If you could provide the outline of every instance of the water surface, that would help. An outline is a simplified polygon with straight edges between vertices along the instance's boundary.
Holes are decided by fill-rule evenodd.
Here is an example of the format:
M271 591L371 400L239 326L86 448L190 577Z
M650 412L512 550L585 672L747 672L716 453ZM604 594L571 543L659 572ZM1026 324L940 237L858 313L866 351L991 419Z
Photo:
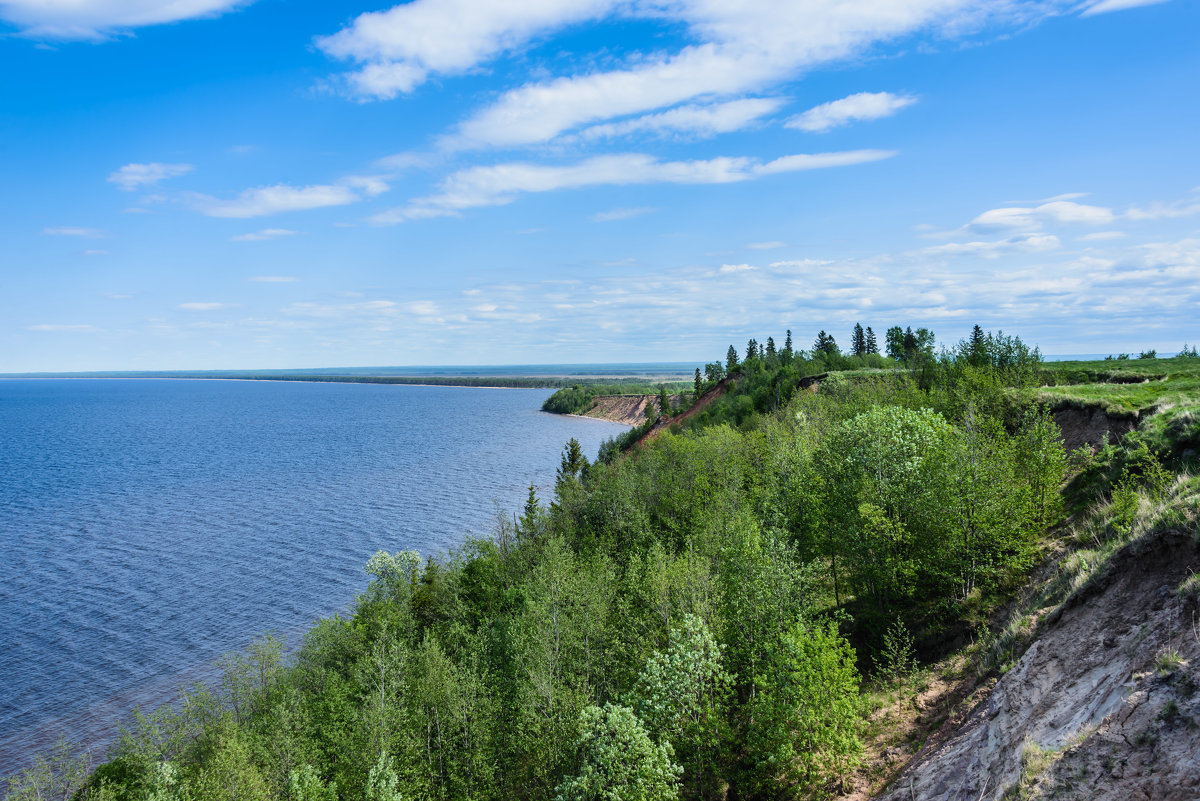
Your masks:
M562 446L573 435L592 456L602 440L626 429L622 425L538 412L548 390L189 380L0 380L0 776L17 769L60 736L100 745L133 705L153 706L167 699L179 685L204 676L213 659L268 630L297 638L316 619L347 608L367 583L362 566L377 549L415 548L425 555L454 547L470 534L488 535L498 509L518 510L532 482L548 498Z

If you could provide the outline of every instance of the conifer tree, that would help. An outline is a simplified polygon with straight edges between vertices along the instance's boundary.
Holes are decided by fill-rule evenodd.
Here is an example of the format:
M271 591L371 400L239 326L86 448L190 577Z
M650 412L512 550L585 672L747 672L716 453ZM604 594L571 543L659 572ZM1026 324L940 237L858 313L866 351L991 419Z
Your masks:
M748 341L746 358L747 362L758 357L758 342L753 338Z
M663 416L668 416L672 413L672 408L669 394L665 383L659 385L658 401L660 414Z
M875 334L870 326L867 326L865 335L866 354L878 354L879 352Z
M821 330L816 339L813 347L814 353L824 353L828 355L837 355L839 350L834 337Z
M730 345L727 352L726 363L726 371L727 375L732 375L736 370L739 364L737 352L733 345Z
M969 363L975 366L983 366L991 361L988 351L988 346L987 337L982 328L978 324L974 324L970 338L967 357Z
M784 347L784 354L790 358L793 354L793 344L791 331L789 328L786 332L786 337Z
M766 345L766 356L768 359L772 359L776 357L776 346L772 337L769 336Z
M578 440L572 436L565 445L560 467L557 472L557 486L561 487L564 483L577 480L587 469L589 465L586 457Z
M861 323L856 322L852 334L852 347L853 355L859 357L863 356L867 353L865 333Z
M694 380L694 390L695 398L699 398L702 393L703 383L700 369L698 367L695 369Z

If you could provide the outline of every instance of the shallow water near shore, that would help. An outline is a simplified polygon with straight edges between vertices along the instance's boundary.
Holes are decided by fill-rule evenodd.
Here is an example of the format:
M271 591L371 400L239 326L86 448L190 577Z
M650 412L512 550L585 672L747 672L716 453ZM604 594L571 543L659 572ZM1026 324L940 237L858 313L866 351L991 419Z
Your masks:
M539 412L548 390L177 380L0 380L0 776L17 770L61 736L98 749L136 704L148 709L170 698L179 686L211 676L212 660L267 631L285 634L293 644L314 620L346 609L366 586L365 562L376 550L414 548L424 555L452 548L471 535L489 535L498 510L518 511L532 482L547 502L564 442L574 435L591 458L603 440L627 429L616 423Z

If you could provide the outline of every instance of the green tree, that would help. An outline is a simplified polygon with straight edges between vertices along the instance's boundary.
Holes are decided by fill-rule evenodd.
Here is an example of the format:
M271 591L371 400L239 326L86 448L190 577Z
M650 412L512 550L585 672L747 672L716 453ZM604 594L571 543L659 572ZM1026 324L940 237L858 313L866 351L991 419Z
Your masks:
M868 354L878 354L879 350L875 334L870 326L867 326L865 334L865 352Z
M666 384L660 384L658 390L658 402L661 416L670 416L673 411L669 393Z
M703 389L703 382L700 369L698 366L695 370L694 379L694 400L698 400L702 393Z
M721 666L721 650L707 627L699 617L689 614L683 616L680 626L672 629L668 649L652 653L638 678L633 691L633 707L650 735L657 740L670 742L685 767L688 782L700 796L703 787L712 783L719 741L722 706L731 681Z
M654 743L631 708L609 703L603 707L589 706L580 714L580 734L576 744L582 763L578 773L562 782L556 790L556 801L668 801L678 797L681 768L674 762L671 744L665 741Z
M840 353L834 337L821 330L814 342L813 348L814 356L818 354L825 354L831 356L835 356Z
M366 786L365 801L403 801L403 796L398 789L399 781L393 767L392 759L385 750L380 755L378 759L369 771Z
M338 797L336 783L325 784L311 765L305 764L298 769L291 771L289 775L288 790L290 798L294 801L337 801Z
M853 355L859 357L865 356L868 351L867 346L866 334L861 324L856 322L852 332L852 343L851 347Z
M892 326L887 330L885 335L886 351L887 355L892 358L897 360L901 360L905 358L905 331L899 326Z
M731 376L737 369L739 364L737 352L733 345L730 345L727 352L726 359L726 373Z
M588 461L582 450L582 446L576 438L571 437L565 446L561 460L556 476L556 491L561 492L565 486L577 484L589 467Z
M794 354L792 335L790 328L786 332L786 336L783 351L784 355L790 360Z
M763 671L754 677L755 692L750 703L749 723L745 737L750 770L747 778L752 790L766 797L804 796L853 769L863 749L858 737L862 724L861 704L858 693L859 678L855 665L855 652L840 634L835 623L799 623L792 626L776 640Z
M777 356L776 345L773 339L770 335L767 340L765 354L768 359L773 359Z

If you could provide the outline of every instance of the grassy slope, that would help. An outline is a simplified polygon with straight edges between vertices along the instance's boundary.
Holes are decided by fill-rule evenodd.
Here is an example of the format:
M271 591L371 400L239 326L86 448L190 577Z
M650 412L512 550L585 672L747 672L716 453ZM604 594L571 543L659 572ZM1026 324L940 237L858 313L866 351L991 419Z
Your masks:
M1168 359L1145 359L1121 361L1063 362L1046 364L1045 375L1057 385L1042 387L1041 394L1049 403L1064 401L1078 405L1097 405L1112 413L1139 413L1165 406L1194 406L1200 403L1200 359L1175 357Z

